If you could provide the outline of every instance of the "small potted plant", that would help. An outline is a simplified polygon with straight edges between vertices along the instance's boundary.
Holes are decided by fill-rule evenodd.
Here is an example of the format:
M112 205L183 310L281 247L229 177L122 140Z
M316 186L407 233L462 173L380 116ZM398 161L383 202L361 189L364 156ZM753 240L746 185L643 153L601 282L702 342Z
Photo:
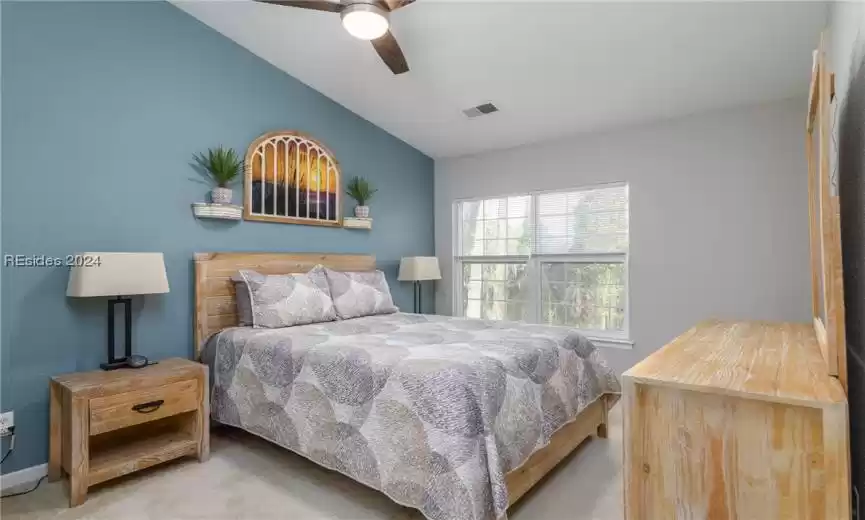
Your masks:
M371 184L364 178L355 176L348 182L346 192L351 198L355 200L357 204L354 210L355 217L360 218L369 218L369 207L367 204L372 197L378 190L372 188Z
M217 185L211 191L211 202L217 204L232 204L232 189L228 187L239 178L243 170L243 161L233 149L219 146L214 149L208 149L207 154L201 153L194 155L194 160L200 173L210 178Z

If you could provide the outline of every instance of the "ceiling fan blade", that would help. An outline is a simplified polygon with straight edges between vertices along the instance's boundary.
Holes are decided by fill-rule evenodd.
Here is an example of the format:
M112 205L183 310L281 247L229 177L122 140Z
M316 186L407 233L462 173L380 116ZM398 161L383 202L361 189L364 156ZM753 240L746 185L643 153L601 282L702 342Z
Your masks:
M394 11L401 8L406 6L412 3L417 0L382 0L382 3L386 6L389 11Z
M400 47L391 31L388 31L385 35L377 39L371 41L374 48L385 63L391 70L396 75L408 72L409 68L405 57Z
M325 0L257 0L258 2L289 7L296 7L320 11L339 12L342 10L343 6L340 2L336 2Z

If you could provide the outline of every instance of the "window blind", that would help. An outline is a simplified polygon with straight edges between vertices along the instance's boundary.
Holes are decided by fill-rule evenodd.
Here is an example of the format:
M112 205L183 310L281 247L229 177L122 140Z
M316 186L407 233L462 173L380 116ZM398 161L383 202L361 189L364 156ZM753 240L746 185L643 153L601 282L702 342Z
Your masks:
M628 189L627 184L590 189L538 194L536 198L537 212L534 234L536 255L600 254L605 253L623 253L628 251Z
M530 208L531 196L524 195L472 201L465 201L460 204L460 221L462 238L459 256L469 257L529 255L530 251Z

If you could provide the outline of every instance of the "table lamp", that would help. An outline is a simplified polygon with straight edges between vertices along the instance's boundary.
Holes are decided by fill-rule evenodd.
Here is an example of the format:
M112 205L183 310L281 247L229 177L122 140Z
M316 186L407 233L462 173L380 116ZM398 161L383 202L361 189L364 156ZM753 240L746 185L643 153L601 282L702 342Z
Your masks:
M71 269L66 294L70 297L111 297L108 301L108 337L107 342L108 362L100 365L103 370L112 370L125 367L139 368L148 364L147 359L142 356L132 356L132 331L131 296L136 295L167 293L169 289L164 262L163 253L106 253L81 253L75 257L88 259L88 266L75 266ZM124 307L125 323L125 356L120 358L115 357L115 307L118 303Z
M429 280L441 280L441 275L438 263L437 257L402 257L400 264L398 279L400 281L410 281L414 282L414 313L421 313L421 282Z

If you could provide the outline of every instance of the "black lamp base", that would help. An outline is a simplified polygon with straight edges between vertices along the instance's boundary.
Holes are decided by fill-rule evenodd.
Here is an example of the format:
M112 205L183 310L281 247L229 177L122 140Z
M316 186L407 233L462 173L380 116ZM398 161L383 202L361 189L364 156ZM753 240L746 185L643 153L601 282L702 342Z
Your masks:
M414 281L414 313L418 314L422 313L421 302L422 302L421 291L421 281Z
M100 364L100 368L107 371L127 367L127 360L132 354L132 339L131 328L132 324L131 313L131 298L124 298L119 297L108 300L107 316L108 320L107 336L107 346L108 362ZM121 357L115 357L115 307L118 303L123 307L125 340L124 350L125 356Z
M107 371L125 368L135 369L142 368L157 363L153 361L150 361L144 356L132 354L132 338L131 329L132 325L131 312L131 299L118 297L108 301L108 329L107 346L108 362L100 364L101 369ZM124 357L115 357L115 305L122 304L124 313L124 326L125 338Z

